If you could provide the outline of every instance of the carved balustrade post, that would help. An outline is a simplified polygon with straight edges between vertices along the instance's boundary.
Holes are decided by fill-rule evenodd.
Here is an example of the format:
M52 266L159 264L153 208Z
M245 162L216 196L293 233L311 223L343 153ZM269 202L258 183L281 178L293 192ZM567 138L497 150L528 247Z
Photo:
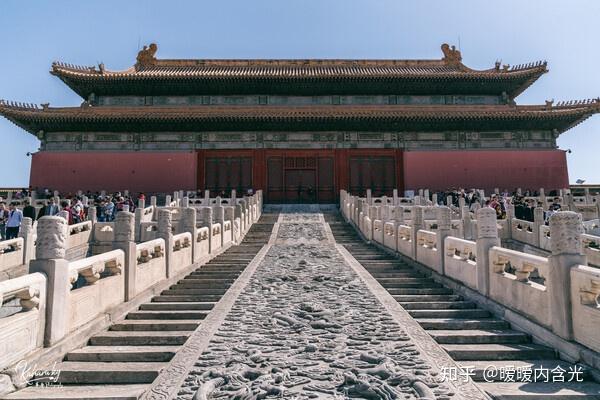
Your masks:
M37 229L36 260L30 260L29 273L41 272L47 276L47 294L44 342L47 347L53 345L66 335L70 316L70 302L71 278L69 272L69 264L65 257L68 232L68 221L58 216L44 216L38 220Z
M171 202L172 202L171 197L171 195L166 195L165 198L165 207L169 207Z
M411 258L416 260L418 243L417 239L418 231L423 228L424 220L424 208L418 205L414 205L412 209L412 220L411 239L412 243L411 254Z
M229 232L230 238L232 242L236 242L236 237L239 236L235 233L240 231L238 227L236 227L234 213L235 215L235 208L232 206L225 206L223 207L224 211L224 221L229 221L230 223L230 230Z
M367 189L366 193L366 197L367 203L368 205L372 205L372 194L371 189Z
M551 313L551 324L553 332L564 339L571 340L573 336L571 299L571 282L570 271L573 266L580 265L587 265L587 260L583 252L582 235L584 231L581 214L571 211L556 213L550 217L550 238L551 254L549 258L549 269L546 284L550 299Z
M544 188L540 188L539 191L539 199L542 203L544 208L545 206L546 208L546 197Z
M534 246L539 247L540 247L540 227L545 224L544 213L544 209L540 207L536 207L534 210L534 217L533 232L532 232L534 236Z
M214 223L218 223L221 227L220 232L221 230L221 246L225 245L224 244L224 212L224 208L222 205L218 205L213 207L213 217Z
M92 205L88 207L87 215L87 219L92 222L92 228L97 221L97 209L95 205Z
M129 301L136 295L136 267L137 261L135 237L136 231L135 217L133 213L122 211L116 214L114 225L114 236L113 249L119 249L124 251L125 255L125 264L124 269L125 273L125 300Z
M490 265L489 250L495 246L500 246L501 242L498 236L497 219L495 210L488 207L477 209L476 215L477 219L476 259L477 290L485 296L489 296L489 277L491 267Z
M461 209L461 219L463 235L463 238L469 240L473 237L472 230L472 223L469 208L468 206L463 206Z
M172 226L172 213L170 210L161 209L158 211L157 238L161 238L165 241L166 271L167 278L173 277L173 272L176 268L172 265L173 261L173 246L174 244Z
M24 243L23 246L23 264L27 266L35 254L35 247L33 231L33 223L32 219L28 217L24 217L21 223L19 233L19 237L23 238Z
M235 204L234 209L234 221L236 221L239 225L239 231L240 233L239 238L240 243L245 233L245 222L243 217L242 206L241 204Z
M204 207L200 208L199 212L197 224L201 227L208 227L208 233L209 253L213 253L214 249L212 249L212 233L213 213L213 209L209 205Z
M196 254L196 250L197 234L197 226L196 228L197 218L196 209L192 207L186 207L181 210L181 219L180 223L182 228L182 232L189 232L191 235L192 259L193 263L197 262L200 257L200 254Z
M445 275L445 268L444 264L445 256L445 247L444 245L446 237L450 236L452 227L451 212L450 207L436 207L437 219L438 228L436 234L437 265L439 265L439 269L437 270L440 274Z

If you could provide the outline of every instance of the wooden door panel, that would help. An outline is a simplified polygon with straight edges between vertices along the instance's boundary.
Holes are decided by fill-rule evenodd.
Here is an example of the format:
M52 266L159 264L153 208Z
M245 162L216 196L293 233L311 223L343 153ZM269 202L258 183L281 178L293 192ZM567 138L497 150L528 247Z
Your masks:
M396 183L396 171L395 158L391 156L387 156L365 157L351 157L349 161L349 168L350 192L364 196L367 189L371 189L373 195L376 196L386 195L391 196Z
M283 157L269 157L267 160L267 197L270 202L281 202L285 201L284 180L284 172Z

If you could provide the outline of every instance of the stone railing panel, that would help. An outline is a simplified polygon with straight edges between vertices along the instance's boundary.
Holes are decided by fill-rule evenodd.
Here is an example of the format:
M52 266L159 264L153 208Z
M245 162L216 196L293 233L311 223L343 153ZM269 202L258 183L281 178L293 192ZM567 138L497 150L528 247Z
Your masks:
M24 250L24 239L19 237L14 239L2 241L0 243L0 272L8 270L23 264ZM0 280L2 279L0 275Z
M578 265L570 269L571 285L571 297L573 328L573 332L575 340L597 352L600 352L600 269L587 266Z
M112 243L114 240L114 222L95 222L93 232L94 242L101 242Z
M406 256L411 258L413 257L412 250L412 228L407 225L399 225L397 229L397 251L402 254Z
M70 297L69 308L70 315L67 332L72 332L106 311L124 302L125 298L125 286L123 269L125 264L125 258L123 250L115 250L69 263L69 273L73 289L69 292Z
M223 246L227 245L233 241L233 230L232 221L224 221L223 226Z
M476 273L477 261L477 255L476 242L455 237L450 236L445 238L444 252L445 250L444 261L445 275L455 280L460 282L473 289L477 290L477 277Z
M582 234L582 241L584 253L587 257L588 264L600 267L600 237L586 234Z
M209 227L203 227L201 228L197 228L197 237L195 245L196 250L196 254L199 254L200 256L204 256L208 255L210 251L209 234Z
M550 300L548 291L542 279L548 276L548 259L499 247L492 247L489 253L490 267L490 298L520 313L545 326L550 326Z
M192 256L192 236L190 232L185 232L173 236L173 251L172 255L173 259L170 265L172 269L176 272L186 268L193 263Z
M520 241L534 246L536 245L534 224L535 223L514 218L511 221L511 235L512 239Z
M85 221L80 223L69 226L68 231L68 235L66 243L66 250L81 246L86 245L89 243L92 231L92 221Z
M0 370L22 359L29 354L43 346L44 339L47 280L46 275L41 273L35 273L0 282Z
M377 219L373 221L373 240L378 243L383 244L384 240L384 224L382 220L377 220Z
M222 246L222 227L220 223L214 223L211 227L212 234L211 237L211 252L214 252L216 250L220 249Z
M419 230L417 233L417 248L416 260L420 263L432 269L437 271L441 269L438 263L437 250L437 235L435 232L424 230Z
M144 242L136 245L136 295L149 287L162 280L166 279L167 275L166 266L166 252L164 239L155 239L150 241Z
M388 248L394 251L397 251L397 234L396 225L392 222L385 222L384 226L383 245Z
M157 222L153 221L155 222L144 222L140 224L140 242L145 242L153 240L157 238L157 234L158 226Z

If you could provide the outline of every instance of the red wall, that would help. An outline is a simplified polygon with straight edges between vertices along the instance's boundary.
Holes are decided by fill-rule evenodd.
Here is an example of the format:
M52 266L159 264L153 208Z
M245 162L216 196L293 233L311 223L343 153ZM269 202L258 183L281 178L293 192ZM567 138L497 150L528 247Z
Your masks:
M40 152L33 154L30 182L31 187L46 188L67 192L79 190L123 190L151 192L162 192L202 188L204 183L203 159L205 154L213 154L213 151L189 152L87 152ZM397 154L398 165L397 186L406 189L428 188L435 190L456 187L475 187L490 190L496 188L512 190L517 187L535 189L542 187L549 189L568 187L568 176L565 152L558 150L434 151L408 151L386 150ZM339 150L335 151L336 167L336 191L347 186L347 158L356 152L365 153L387 151L362 149L358 150ZM254 185L256 189L264 187L266 180L264 165L264 151L247 151L254 159Z
M490 191L495 188L512 190L519 187L526 189L538 189L542 187L548 189L556 189L568 187L568 173L565 152L560 150L510 150L483 151L420 151L404 152L404 159L405 189L429 188L435 190L457 187L474 188L482 188Z
M77 190L106 190L110 191L123 190L150 192L155 192L196 189L197 157L195 152L87 152L39 152L32 155L32 162L30 180L30 187L47 188L64 192L73 192Z

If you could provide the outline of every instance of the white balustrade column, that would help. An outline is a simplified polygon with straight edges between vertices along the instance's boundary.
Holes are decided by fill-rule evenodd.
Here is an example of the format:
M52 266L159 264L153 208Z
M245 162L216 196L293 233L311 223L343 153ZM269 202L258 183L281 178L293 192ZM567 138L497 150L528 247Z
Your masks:
M173 261L173 248L174 244L172 226L172 211L164 209L159 209L158 213L157 234L157 238L162 238L165 242L166 268L166 272L167 278L173 277L173 272L176 268L172 265Z
M197 224L200 227L208 227L208 234L209 252L211 253L215 250L212 247L212 233L213 215L213 211L211 206L200 207L199 213L197 216L198 219Z
M573 266L580 265L587 265L587 260L583 252L582 235L584 231L581 214L570 211L556 213L550 217L550 240L551 254L549 258L549 268L546 286L549 294L551 310L551 326L554 333L567 340L571 340L573 336L571 299L571 284L570 271Z
M192 259L194 263L200 258L200 254L196 254L196 247L195 245L197 241L197 218L196 209L192 207L186 207L181 210L182 215L180 223L182 227L182 232L189 232L191 235Z
M134 214L126 211L122 211L116 214L114 225L114 236L113 249L119 249L124 251L125 255L125 263L124 267L125 279L125 300L129 301L136 295L136 276L137 252L135 240L136 227Z
M449 207L436 207L436 213L438 228L436 232L436 237L437 263L436 263L439 267L436 269L440 274L445 275L445 269L444 265L445 255L445 248L444 243L446 237L450 236L452 227L451 215L451 211Z
M493 247L501 244L498 234L496 211L490 207L479 208L476 213L477 223L476 256L476 265L477 287L479 292L486 296L489 296L489 276L491 267L490 265L489 250Z
M533 233L532 231L534 238L534 246L539 247L540 247L540 226L544 225L545 224L544 215L544 209L540 207L536 207L534 210L534 214Z
M23 238L24 243L23 248L23 264L28 265L30 261L34 258L35 252L35 247L33 231L33 223L32 219L28 217L24 217L21 223L19 231L19 237Z
M46 347L53 345L66 335L70 316L70 293L72 281L69 272L69 262L65 259L68 230L68 223L64 218L57 216L44 216L38 220L37 227L36 260L30 260L29 273L41 272L47 276L47 293L44 343Z
M414 205L412 209L412 218L411 241L412 239L411 258L416 260L418 243L417 238L418 231L423 228L424 218L424 208L418 205Z

